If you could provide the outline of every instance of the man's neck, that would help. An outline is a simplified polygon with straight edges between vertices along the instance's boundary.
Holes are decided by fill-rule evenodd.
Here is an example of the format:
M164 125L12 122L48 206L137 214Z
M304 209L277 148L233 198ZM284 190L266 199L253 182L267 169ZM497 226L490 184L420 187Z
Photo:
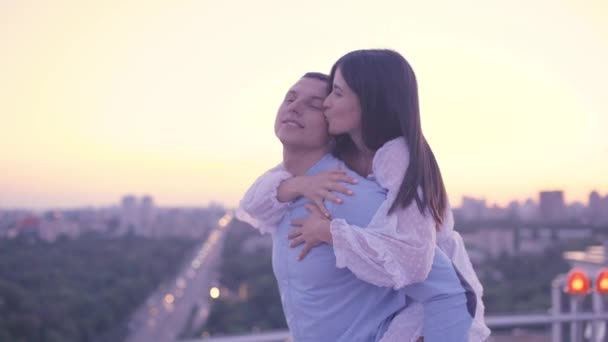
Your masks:
M283 163L286 170L295 176L302 176L324 156L329 152L329 148L318 148L316 149L292 147L283 145Z

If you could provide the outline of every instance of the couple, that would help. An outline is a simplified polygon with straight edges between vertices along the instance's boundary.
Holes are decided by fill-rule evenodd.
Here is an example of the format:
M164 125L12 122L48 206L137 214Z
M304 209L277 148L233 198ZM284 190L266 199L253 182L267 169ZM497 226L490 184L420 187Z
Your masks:
M278 111L275 123L275 133L283 145L283 163L259 177L241 200L236 217L273 236L273 270L279 286L283 308L294 342L353 341L484 341L491 333L484 323L481 285L472 266L460 235L453 230L453 218L437 162L422 133L415 75L407 61L397 52L389 50L359 50L348 53L335 63L329 76L318 73L307 73L289 89Z

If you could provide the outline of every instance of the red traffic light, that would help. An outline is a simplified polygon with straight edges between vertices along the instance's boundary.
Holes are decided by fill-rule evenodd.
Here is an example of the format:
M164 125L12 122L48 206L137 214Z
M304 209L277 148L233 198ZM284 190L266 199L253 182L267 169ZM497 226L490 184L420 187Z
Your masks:
M596 280L596 291L601 294L608 294L608 269L602 269L598 274Z
M579 269L574 269L569 272L567 280L566 288L566 292L572 295L587 295L590 291L590 280L586 273Z

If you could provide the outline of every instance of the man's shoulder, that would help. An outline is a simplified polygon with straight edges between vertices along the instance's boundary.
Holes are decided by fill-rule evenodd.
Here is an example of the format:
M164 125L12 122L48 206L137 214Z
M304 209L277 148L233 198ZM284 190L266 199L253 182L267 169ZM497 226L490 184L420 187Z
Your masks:
M338 204L328 200L325 201L327 208L333 216L343 216L354 211L365 211L370 210L374 212L381 203L386 200L386 191L376 183L361 176L362 179L356 184L346 184L346 187L353 191L353 195L345 195L341 193L335 193L337 197L341 198L343 202Z
M373 180L362 176L352 170L341 160L330 154L328 154L316 165L315 169L316 173L332 169L339 168L345 170L347 174L358 181L357 184L344 183L345 186L353 191L355 195L349 196L335 191L334 194L343 200L342 204L337 204L329 200L325 200L326 207L334 217L338 217L346 215L354 210L375 210L374 208L385 200L386 190Z
M325 156L316 169L317 173L337 168L344 170L349 176L356 180L357 180L357 184L344 183L346 186L354 191L363 191L364 193L375 192L385 192L386 190L379 185L374 179L370 179L362 176L353 170L352 170L341 160L332 155Z

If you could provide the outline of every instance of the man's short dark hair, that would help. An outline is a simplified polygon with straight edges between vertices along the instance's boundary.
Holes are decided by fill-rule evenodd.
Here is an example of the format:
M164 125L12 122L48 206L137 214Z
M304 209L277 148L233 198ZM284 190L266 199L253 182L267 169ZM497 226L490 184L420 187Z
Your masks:
M323 73L317 72L306 72L308 73L304 74L303 78L310 78L319 80L327 82L330 78L329 75Z

